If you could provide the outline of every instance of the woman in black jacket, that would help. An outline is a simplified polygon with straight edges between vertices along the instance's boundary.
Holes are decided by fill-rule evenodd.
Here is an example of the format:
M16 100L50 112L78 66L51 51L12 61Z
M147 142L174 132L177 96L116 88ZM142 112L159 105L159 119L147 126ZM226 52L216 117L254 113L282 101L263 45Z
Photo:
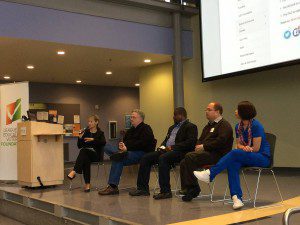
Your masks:
M96 114L88 117L88 128L86 129L79 135L77 145L80 150L80 152L78 156L73 170L67 175L70 180L75 179L76 173L83 174L85 182L85 187L84 192L90 192L90 186L91 162L99 162L102 154L103 148L105 146L106 142L104 134L100 129L98 125L99 123L99 118Z

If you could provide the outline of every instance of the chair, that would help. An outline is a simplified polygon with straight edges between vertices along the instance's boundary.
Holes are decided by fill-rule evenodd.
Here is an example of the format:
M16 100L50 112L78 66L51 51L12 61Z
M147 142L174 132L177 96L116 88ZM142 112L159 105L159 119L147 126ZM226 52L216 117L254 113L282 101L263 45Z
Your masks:
M258 172L258 176L256 186L254 200L253 205L255 209L256 207L256 203L259 186L261 176L261 172L264 171L270 171L272 174L274 179L275 185L276 183L277 190L280 196L281 202L282 205L283 203L283 199L277 180L275 174L273 170L274 157L275 151L276 137L275 135L270 133L266 133L266 139L270 145L270 155L271 153L270 160L271 161L269 167L246 167L242 168L242 171L244 175L244 171L249 170ZM246 181L246 186L249 193L249 188L247 183Z

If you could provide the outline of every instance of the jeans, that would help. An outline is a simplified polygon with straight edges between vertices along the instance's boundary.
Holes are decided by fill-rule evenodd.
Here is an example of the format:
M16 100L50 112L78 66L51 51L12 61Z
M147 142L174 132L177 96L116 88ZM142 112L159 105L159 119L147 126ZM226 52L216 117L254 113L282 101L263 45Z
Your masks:
M268 167L270 164L270 158L262 154L254 152L246 152L240 149L236 149L231 151L223 157L220 160L216 165L210 168L210 180L212 181L215 177L218 174L227 168L228 174L228 179L230 190L231 196L237 195L240 200L242 197L242 192L241 188L240 183L239 171L241 167Z
M112 161L108 184L112 184L118 186L120 181L120 179L123 169L124 166L135 165L133 164L138 164L145 153L144 151L128 151L128 155L121 161L115 162L117 161ZM109 156L111 156L113 154L119 152L118 147L110 145L106 145L104 148L104 152Z

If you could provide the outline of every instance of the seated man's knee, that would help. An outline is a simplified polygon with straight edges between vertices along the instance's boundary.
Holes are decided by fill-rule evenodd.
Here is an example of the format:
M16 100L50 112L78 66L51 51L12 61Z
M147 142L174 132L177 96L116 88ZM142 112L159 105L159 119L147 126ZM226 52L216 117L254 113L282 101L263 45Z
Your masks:
M147 156L143 156L140 161L140 163L139 161L140 167L146 166L150 164L151 164L150 161Z
M186 154L184 159L186 163L189 163L195 159L195 152L190 152Z
M168 158L164 155L166 154L161 154L163 155L160 155L158 160L159 164L160 165L168 163Z

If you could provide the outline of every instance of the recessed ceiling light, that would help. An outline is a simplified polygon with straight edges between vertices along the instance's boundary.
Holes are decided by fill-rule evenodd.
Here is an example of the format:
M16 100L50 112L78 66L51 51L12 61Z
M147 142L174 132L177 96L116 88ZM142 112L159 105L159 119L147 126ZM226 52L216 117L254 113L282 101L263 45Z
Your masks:
M141 85L138 83L136 83L135 86L138 87Z
M151 61L151 59L145 59L144 62L146 63L150 63Z
M81 83L83 81L79 80L76 80L76 83Z
M4 76L3 78L8 80L9 78L10 80L10 76L6 76L8 75Z
M112 72L111 71L107 71L106 74L107 75L112 75Z
M57 54L60 55L65 55L65 51L59 50L61 51L57 51Z
M34 66L32 65L27 65L27 69L34 69Z

